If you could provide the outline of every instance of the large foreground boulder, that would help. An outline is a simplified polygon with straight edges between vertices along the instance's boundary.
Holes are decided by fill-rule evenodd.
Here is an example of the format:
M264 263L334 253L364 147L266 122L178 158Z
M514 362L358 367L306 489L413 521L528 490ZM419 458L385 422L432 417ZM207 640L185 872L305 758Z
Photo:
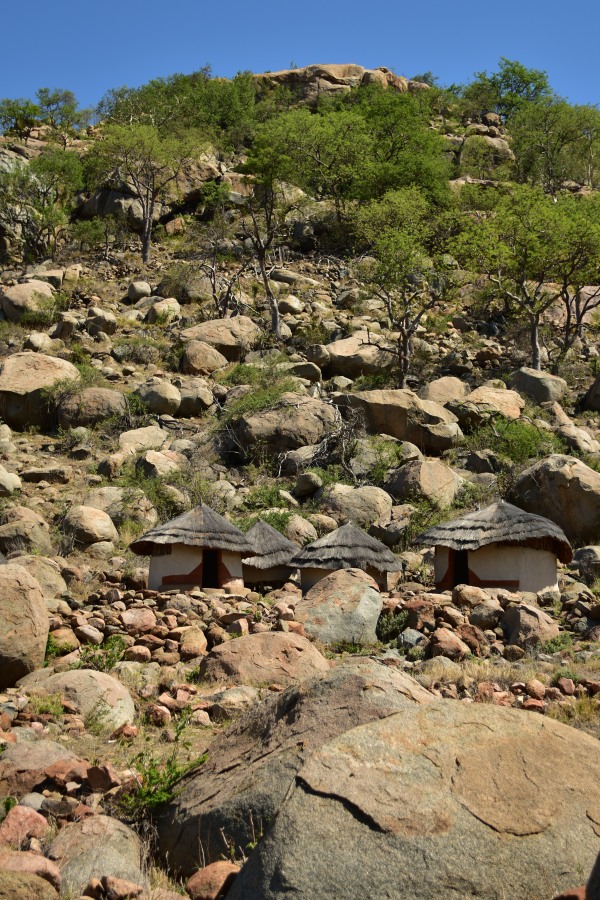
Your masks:
M46 427L51 420L52 414L52 405L45 393L60 381L79 381L80 374L76 367L68 361L43 354L25 351L13 354L4 360L0 368L0 417L11 427L21 429L31 426Z
M578 459L570 456L556 454L536 463L524 471L514 486L514 502L526 511L547 517L560 526L572 543L594 543L600 535L600 474Z
M40 586L37 581L25 568L13 563L0 566L0 690L14 685L19 679L43 665L49 627L47 606Z
M363 417L368 431L377 434L386 434L404 441L409 441L426 452L438 453L448 449L456 444L462 435L455 415L440 404L430 400L422 400L413 392L407 389L396 390L373 390L334 395L333 400L342 409L353 409Z
M417 900L476 897L486 900L523 897L544 898L580 882L591 869L600 846L600 743L590 736L547 718L489 705L436 701L351 730L315 750L307 759L273 825L248 860L228 894L228 900L250 897L277 900L291 896L315 900L405 897Z
M333 572L323 578L298 602L295 612L295 618L302 623L307 634L326 645L347 642L364 646L372 646L377 642L376 627L382 608L383 600L374 580L360 569L347 569Z
M345 662L326 674L289 688L252 708L211 744L209 759L203 766L185 778L175 800L163 811L158 820L160 850L174 869L185 875L191 874L199 865L218 859L228 851L224 835L236 849L244 849L262 833L273 820L304 761L310 753L331 739L362 723L380 719L396 711L432 701L433 696L409 676L372 659L360 658Z
M62 892L73 897L81 895L91 878L101 878L108 875L140 884L145 881L141 868L141 840L131 828L117 820L103 815L97 815L71 824L61 830L50 846L47 855L59 865L62 877Z
M56 694L74 704L86 722L88 729L98 732L110 732L124 724L133 722L135 717L135 707L129 691L117 680L106 673L88 669L80 669L47 675L45 670L34 673L21 681L19 685L32 694Z
M288 684L329 670L329 664L319 651L305 638L295 634L279 632L268 632L244 636L233 641L215 646L202 662L200 671L201 677L214 682L231 682L247 684L272 682Z

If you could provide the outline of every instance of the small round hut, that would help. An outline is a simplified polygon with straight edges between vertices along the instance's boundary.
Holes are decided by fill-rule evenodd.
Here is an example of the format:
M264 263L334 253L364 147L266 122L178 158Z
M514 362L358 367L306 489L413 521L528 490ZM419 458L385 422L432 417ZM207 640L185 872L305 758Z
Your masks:
M244 588L242 562L242 557L254 552L254 548L244 533L206 505L202 504L164 524L151 529L130 545L130 549L136 554L150 557L150 565L148 585L151 590L189 589L193 587L235 589Z
M301 589L306 592L317 582L332 571L350 568L357 568L363 570L375 580L381 590L387 590L387 573L401 570L401 565L392 552L383 544L358 527L351 524L346 524L306 546L291 559L290 565L301 569Z
M287 582L297 569L290 565L290 560L298 552L299 547L266 522L259 519L245 535L254 548L253 556L243 556L243 576L245 585L265 585L274 586Z
M516 591L538 592L557 588L557 559L566 564L572 557L571 545L563 532L552 520L529 513L505 501L500 501L483 509L434 527L417 537L416 543L435 547L435 558L434 562L436 587L441 590L451 589L458 584L467 584L484 588L493 587Z

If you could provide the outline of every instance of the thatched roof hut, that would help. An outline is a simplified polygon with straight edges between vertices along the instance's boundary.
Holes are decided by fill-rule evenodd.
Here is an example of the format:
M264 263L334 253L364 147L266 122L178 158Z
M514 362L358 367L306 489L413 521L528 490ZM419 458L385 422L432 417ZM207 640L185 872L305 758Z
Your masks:
M287 538L269 524L259 519L245 535L254 547L254 556L242 556L244 565L263 570L281 566L288 566L292 557L299 551L299 546Z
M201 502L197 507L167 522L152 529L130 544L130 548L134 553L145 556L160 555L162 546L180 544L191 547L205 547L209 549L220 549L245 554L253 552L253 545L244 533L226 519Z
M431 528L416 538L415 543L435 547L436 586L445 589L461 582L479 586L506 587L513 590L539 591L555 587L557 581L556 560L567 563L572 559L572 549L563 531L551 520L524 511L506 501L500 501L483 509Z
M161 590L174 588L183 589L199 586L203 589L224 589L232 591L243 587L242 556L255 552L253 546L244 533L206 505L202 504L164 524L151 529L130 545L130 549L137 554L151 557L148 585L152 589Z
M251 542L254 548L253 556L243 556L243 575L245 584L258 584L274 586L287 582L297 569L290 564L290 560L298 552L299 547L267 523L259 519L247 533L247 537Z
M306 589L326 575L329 571L350 568L359 568L371 575L383 587L387 587L387 573L398 571L403 568L392 552L383 544L358 527L351 524L346 524L306 546L291 559L290 564L301 569L302 587Z
M526 512L507 502L501 500L485 508L431 528L416 538L415 543L423 545L435 545L448 547L458 551L465 550L475 550L488 545L494 544L530 546L536 549L551 550L562 563L569 563L572 558L572 550L569 541L561 529L549 519Z

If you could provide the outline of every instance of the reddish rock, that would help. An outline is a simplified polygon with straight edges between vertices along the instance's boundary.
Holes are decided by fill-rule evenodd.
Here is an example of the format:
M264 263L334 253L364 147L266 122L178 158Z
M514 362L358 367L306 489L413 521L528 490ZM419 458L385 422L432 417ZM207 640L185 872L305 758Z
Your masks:
M49 827L47 819L34 810L26 807L18 805L9 810L0 827L0 846L7 846L18 848L29 838L42 838Z
M157 623L155 614L148 607L141 607L139 608L131 608L120 614L120 618L128 634L135 636L140 634L144 634L152 631L155 627Z
M472 624L461 624L456 627L455 632L475 656L481 656L487 647L488 643L482 631Z
M61 885L61 875L57 865L39 854L28 851L20 851L0 850L0 871L7 871L29 873L42 878L47 881L58 891Z
M586 893L586 887L585 886L574 889L566 891L554 896L553 900L586 900L590 900Z
M217 900L231 885L240 867L228 861L218 861L208 865L194 874L188 881L186 885L186 890L191 900Z
M63 786L68 782L76 781L81 782L87 777L88 765L85 761L77 759L73 760L60 760L44 769L44 774L58 785Z
M143 886L123 879L108 875L101 877L101 883L104 893L105 900L131 900L140 896L144 890Z
M140 662L144 663L151 661L151 653L150 648L137 644L124 651L123 659L127 661Z
M523 709L543 713L545 712L545 705L542 700L536 699L530 697L523 702Z
M465 606L473 608L484 603L489 602L490 596L487 592L480 588L468 585L457 585L452 592L452 601L455 606L461 607Z
M110 739L124 738L127 739L134 739L139 734L139 729L134 725L127 723L125 723L117 729L111 734Z
M479 702L483 703L488 702L492 702L494 691L493 685L488 682L482 682L477 685L477 690L474 698L475 702Z
M455 661L464 659L470 652L469 646L454 632L446 628L439 628L432 634L430 645L432 656L444 656Z
M167 725L171 722L171 713L165 706L157 704L149 704L146 710L146 718L153 724L160 727Z
M600 693L600 681L593 681L589 679L585 678L580 680L579 685L585 688L588 693L593 696Z
M572 679L564 677L558 679L556 686L563 695L571 696L575 694L575 685Z
M120 785L121 781L113 765L109 763L104 765L89 767L86 774L87 780L93 791L106 792L111 788Z
M525 693L531 698L538 700L543 700L546 693L546 688L543 683L536 679L532 679L525 684Z
M77 761L73 754L67 749L52 741L42 739L30 743L12 744L6 746L0 758L0 796L20 796L32 790L46 779L45 769L54 762L66 760L70 766Z
M506 691L494 691L492 698L492 704L499 706L512 706L513 700L514 700L513 696L510 692Z
M407 600L403 607L403 611L408 612L407 627L421 631L426 626L432 629L435 627L435 611L433 602L425 598L417 597Z

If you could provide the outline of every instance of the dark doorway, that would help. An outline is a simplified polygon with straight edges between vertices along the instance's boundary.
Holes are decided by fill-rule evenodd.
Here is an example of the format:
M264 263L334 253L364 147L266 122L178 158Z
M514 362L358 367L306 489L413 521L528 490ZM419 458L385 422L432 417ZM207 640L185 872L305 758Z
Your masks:
M202 588L216 588L220 587L219 580L219 551L211 549L203 549L202 584Z
M462 550L464 551L454 551L454 563L453 586L460 584L469 584L468 555L468 551Z

